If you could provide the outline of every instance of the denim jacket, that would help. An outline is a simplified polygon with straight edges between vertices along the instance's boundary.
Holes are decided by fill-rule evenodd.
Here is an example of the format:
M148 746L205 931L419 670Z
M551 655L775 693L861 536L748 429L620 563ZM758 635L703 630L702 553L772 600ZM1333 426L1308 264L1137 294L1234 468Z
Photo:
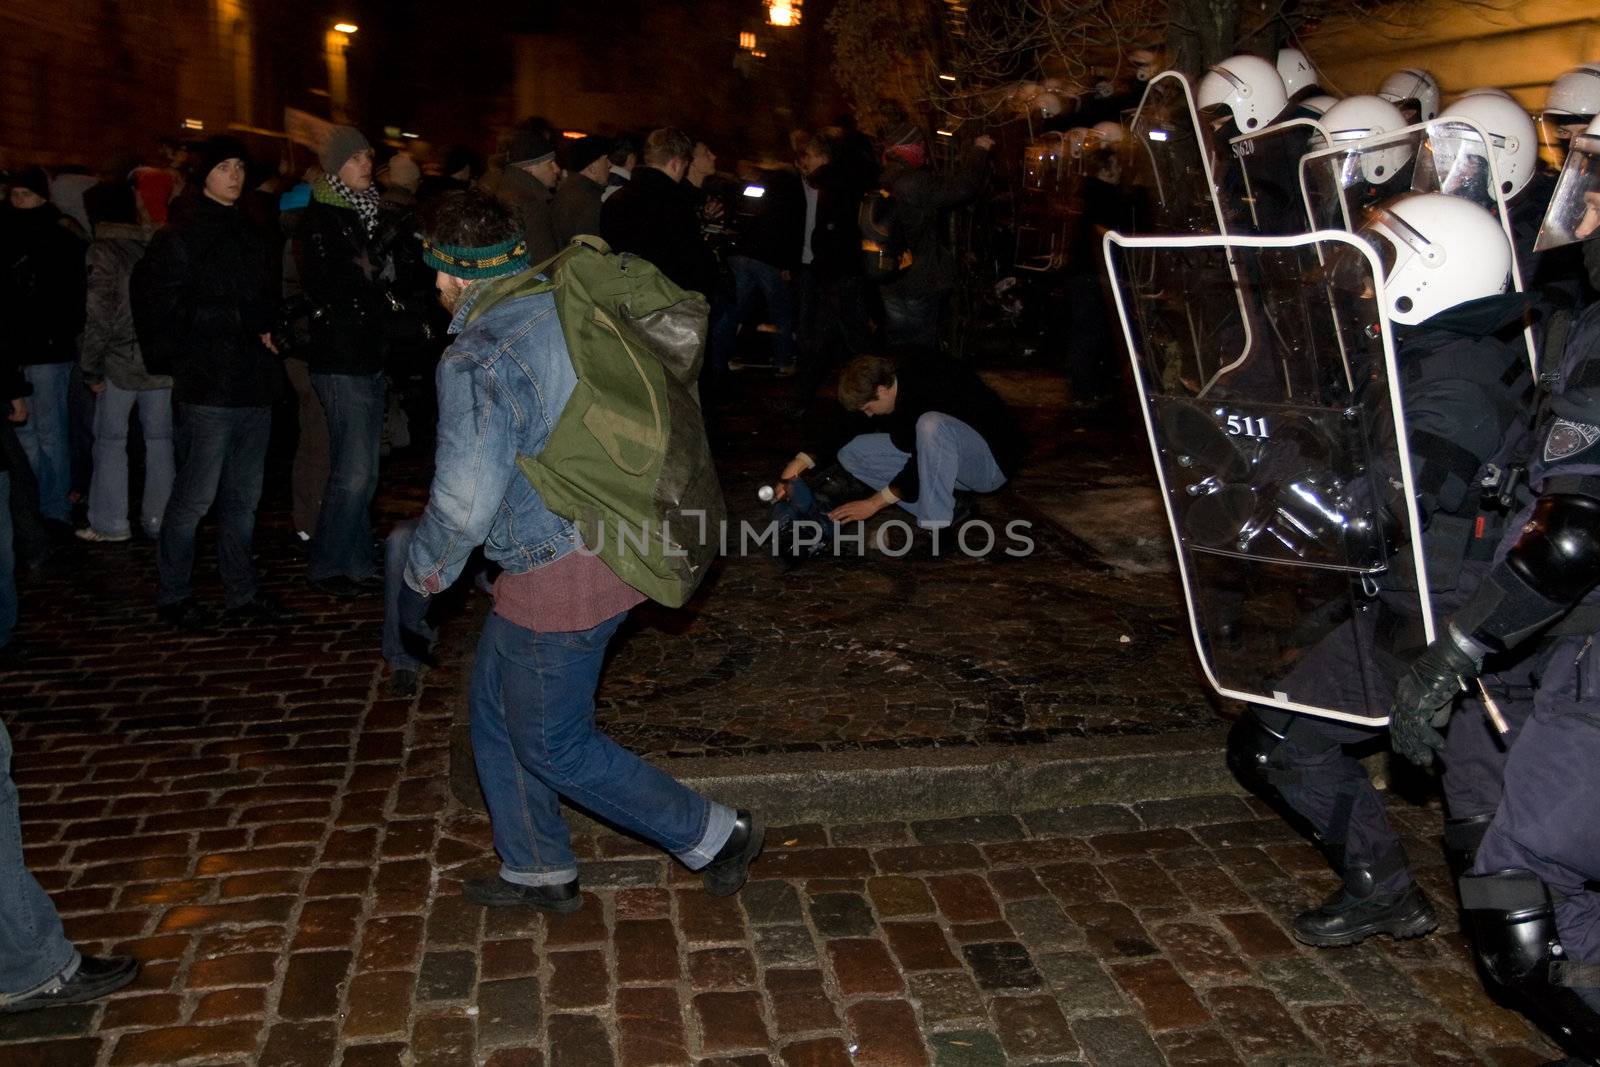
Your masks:
M448 587L457 577L473 549L482 544L488 557L513 574L553 562L581 545L574 525L550 511L516 465L517 456L541 452L577 382L550 292L495 300L505 290L528 279L523 274L474 285L448 327L455 340L442 356L436 375L439 414L435 469L429 499L410 546L405 573L408 586L431 595ZM473 307L487 300L493 305L473 318Z

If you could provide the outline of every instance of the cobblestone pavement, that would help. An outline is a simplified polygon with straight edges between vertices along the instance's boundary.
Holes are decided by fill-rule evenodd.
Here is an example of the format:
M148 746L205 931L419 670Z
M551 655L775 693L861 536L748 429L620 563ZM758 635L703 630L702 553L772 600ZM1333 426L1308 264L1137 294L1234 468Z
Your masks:
M22 635L41 652L25 669L0 675L0 709L13 732L28 859L66 917L69 935L92 951L131 951L147 963L138 985L105 1003L0 1019L0 1067L48 1064L593 1064L859 1064L1352 1062L1533 1064L1544 1050L1520 1020L1486 1001L1455 934L1322 954L1297 947L1282 932L1287 914L1332 888L1315 852L1237 798L1128 797L1128 805L920 824L778 828L745 896L730 903L706 899L693 877L621 837L585 839L586 908L560 920L482 913L459 899L457 881L493 869L487 823L447 795L448 737L480 597L470 594L443 661L413 701L387 698L376 653L378 605L333 603L304 588L280 508L266 508L259 545L268 587L302 615L294 626L178 636L152 623L150 546L97 546L24 590ZM995 742L1162 732L1217 718L1194 675L1169 574L1108 567L1076 536L1041 525L1038 554L1016 561L845 559L782 576L769 560L730 560L692 613L641 612L606 675L601 717L620 739L655 756ZM1027 517L1128 476L1107 430L1089 428L1079 449L1046 399L1025 414L1050 463L1023 482L1041 489L989 503L996 517ZM734 422L724 477L736 511L754 516L753 491L789 452L754 411ZM1451 899L1438 855L1436 812L1398 808L1437 901ZM422 470L403 461L382 505L386 522L420 507ZM215 595L210 562L201 562L201 595ZM1026 374L1007 385L1030 396Z

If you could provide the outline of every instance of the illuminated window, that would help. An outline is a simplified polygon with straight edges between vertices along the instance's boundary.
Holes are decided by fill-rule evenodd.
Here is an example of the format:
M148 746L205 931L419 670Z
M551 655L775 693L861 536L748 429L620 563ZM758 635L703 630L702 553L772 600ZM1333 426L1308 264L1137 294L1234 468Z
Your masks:
M751 32L741 32L739 35L739 46L742 51L753 51L756 49L757 41L755 33Z

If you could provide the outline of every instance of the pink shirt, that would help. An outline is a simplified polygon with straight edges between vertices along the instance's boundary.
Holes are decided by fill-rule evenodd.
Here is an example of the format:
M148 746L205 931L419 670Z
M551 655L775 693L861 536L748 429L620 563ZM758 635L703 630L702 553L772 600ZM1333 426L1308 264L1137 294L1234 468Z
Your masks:
M576 632L590 629L645 600L644 596L617 577L598 556L574 550L553 563L517 574L502 573L494 587L495 612L514 624L535 632Z

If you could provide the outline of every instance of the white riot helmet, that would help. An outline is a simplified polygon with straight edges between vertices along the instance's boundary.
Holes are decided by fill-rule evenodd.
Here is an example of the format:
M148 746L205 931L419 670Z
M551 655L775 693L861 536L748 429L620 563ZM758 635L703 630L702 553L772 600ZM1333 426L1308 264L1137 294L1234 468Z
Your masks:
M1318 117L1325 115L1328 109L1338 102L1338 98L1330 95L1314 95L1300 102L1300 107Z
M1119 144L1125 139L1126 133L1122 125L1113 121L1106 120L1096 123L1091 129L1091 133L1101 146L1109 146Z
M1550 86L1544 110L1545 117L1561 125L1582 125L1600 114L1600 63L1585 63L1561 75Z
M1319 85L1318 74L1308 58L1301 50L1293 48L1280 48L1277 54L1276 69L1284 85L1287 96L1292 98L1301 92Z
M1376 207L1358 233L1376 250L1383 270L1385 295L1391 320L1401 325L1415 325L1458 305L1507 291L1512 252L1501 226L1488 211L1465 199L1438 193L1419 193L1400 197Z
M1200 83L1196 96L1196 109L1227 106L1239 131L1244 132L1258 129L1271 123L1287 106L1288 96L1282 79L1273 64L1256 56L1241 54L1226 59L1212 66Z
M1429 72L1420 68L1405 68L1394 72L1385 78L1376 95L1396 105L1402 105L1409 101L1415 101L1418 111L1417 121L1431 121L1440 111L1441 93L1437 79Z
M1333 146L1365 140L1404 128L1408 124L1395 104L1374 95L1357 95L1340 100L1324 113L1318 123L1327 134L1327 143L1321 134L1313 135L1310 142L1312 149L1322 149L1329 141ZM1369 184L1378 185L1391 180L1412 158L1412 148L1408 142L1361 151L1359 157L1362 176Z
M1479 126L1490 139L1490 150L1500 182L1500 194L1506 201L1517 195L1531 179L1537 166L1539 145L1533 119L1513 100L1485 94L1463 97L1444 110L1438 118L1441 122L1454 118L1469 120Z
M1456 99L1459 101L1474 97L1488 96L1508 100L1514 100L1513 96L1505 90L1494 86L1480 86L1465 91Z

